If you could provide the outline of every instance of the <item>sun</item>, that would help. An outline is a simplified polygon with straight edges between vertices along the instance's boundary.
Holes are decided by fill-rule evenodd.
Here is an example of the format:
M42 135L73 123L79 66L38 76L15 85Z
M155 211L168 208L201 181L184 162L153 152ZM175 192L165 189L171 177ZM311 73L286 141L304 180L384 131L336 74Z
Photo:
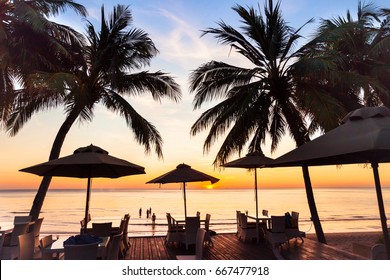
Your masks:
M213 189L214 187L214 185L210 185L212 184L205 186L206 189Z

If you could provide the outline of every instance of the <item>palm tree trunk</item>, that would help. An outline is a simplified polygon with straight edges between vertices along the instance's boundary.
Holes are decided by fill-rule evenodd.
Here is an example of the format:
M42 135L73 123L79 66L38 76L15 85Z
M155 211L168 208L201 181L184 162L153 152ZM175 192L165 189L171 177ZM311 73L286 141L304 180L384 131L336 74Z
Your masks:
M306 194L309 207L311 215L311 218L315 228L317 239L320 242L326 244L326 240L318 214L311 182L308 166L302 166L302 169L305 186ZM299 123L292 121L298 119L290 109L289 107L283 106L283 112L288 123L291 131L293 135L295 141L298 147L310 141L309 137L305 134L301 133L302 129L299 128Z
M302 166L302 170L305 184L306 194L308 202L311 215L311 219L314 225L316 233L317 239L319 242L327 244L326 240L322 227L317 210L310 178L308 166Z
M58 159L66 136L73 124L76 120L79 115L80 110L74 109L68 116L60 128L53 143L49 158L49 162L51 160ZM52 176L44 176L42 180L34 200L32 207L30 211L30 215L32 216L32 220L38 219L45 197L51 181Z

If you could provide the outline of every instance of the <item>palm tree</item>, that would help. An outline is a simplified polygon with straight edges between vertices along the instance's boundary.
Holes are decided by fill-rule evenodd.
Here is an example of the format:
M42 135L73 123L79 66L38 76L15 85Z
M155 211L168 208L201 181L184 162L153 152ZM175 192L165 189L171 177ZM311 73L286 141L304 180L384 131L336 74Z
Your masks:
M305 51L296 67L299 76L304 77L298 84L298 91L302 94L314 96L320 92L332 97L349 112L361 106L376 106L381 105L390 106L390 85L388 77L390 73L390 18L386 9L381 9L371 4L362 4L359 0L356 20L352 17L349 9L345 17L340 16L329 19L323 19L312 41L307 44ZM315 116L321 108L312 105L311 112ZM328 127L320 123L320 127Z
M140 115L136 111L124 97L138 95L149 92L157 102L162 98L167 97L177 102L181 97L179 86L170 76L161 72L135 71L149 65L150 61L157 53L157 49L147 33L140 29L131 27L132 21L132 14L127 6L117 5L110 17L106 19L103 6L101 10L101 26L98 32L90 22L87 23L86 42L77 52L78 59L74 61L74 66L67 71L54 73L40 72L29 76L28 91L36 93L20 100L8 121L7 126L13 133L17 133L33 114L44 108L56 107L64 104L66 117L56 136L50 153L49 160L57 159L66 136L71 127L77 120L84 121L92 121L94 108L100 103L109 110L122 116L135 135L137 141L145 147L145 151L149 152L153 149L159 157L162 157L162 139L156 128ZM36 219L39 215L51 178L44 177L35 198L30 214Z
M264 16L253 8L245 8L237 4L233 9L240 16L243 26L239 31L222 21L218 22L219 28L210 28L204 31L203 35L212 34L222 43L230 46L253 64L253 68L245 68L215 61L207 62L196 69L190 77L191 85L190 90L196 93L194 100L194 108L199 109L204 103L217 99L223 99L220 103L207 110L195 121L190 132L194 135L210 127L203 149L208 152L212 144L222 135L227 134L216 156L214 165L218 166L226 162L227 158L236 152L241 153L247 144L249 152L260 151L267 135L271 136L271 151L275 150L287 130L299 147L309 140L307 126L304 111L300 106L306 104L301 99L305 97L297 94L295 88L295 70L293 62L300 56L300 50L294 51L294 47L300 37L299 33L302 27L296 30L287 25L281 14L279 0L274 6L272 0L265 3ZM308 168L303 166L307 197L318 240L326 243L315 204Z
M25 87L27 75L35 71L52 71L64 66L69 62L70 58L69 50L74 46L80 44L80 39L79 34L70 28L48 20L48 16L54 16L68 8L83 16L87 13L83 6L72 1L66 0L24 1L20 0L18 1L0 1L0 103L1 115L0 122L4 122L9 115L13 101L19 95L20 91L15 89L17 87ZM19 85L15 87L15 79Z

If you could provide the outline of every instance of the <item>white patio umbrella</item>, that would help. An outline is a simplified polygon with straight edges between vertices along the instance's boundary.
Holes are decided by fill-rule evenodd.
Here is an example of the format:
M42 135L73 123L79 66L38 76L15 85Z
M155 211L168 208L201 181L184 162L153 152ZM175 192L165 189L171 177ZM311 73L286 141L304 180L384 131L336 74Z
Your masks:
M390 240L388 231L379 175L378 170L378 163L390 163L390 109L385 107L364 107L349 113L343 120L340 126L274 160L274 162L266 166L268 167L307 166L335 165L348 164L370 163L372 167L373 171L381 224L388 259L390 259Z
M85 230L87 226L87 219L89 211L89 206L91 183L91 178L99 177L110 178L118 178L124 176L140 174L145 174L144 167L131 163L125 160L114 157L109 155L108 152L94 145L89 146L76 149L72 155L67 156L54 160L39 164L19 170L19 171L31 173L41 176L71 177L82 178L88 178L85 214Z

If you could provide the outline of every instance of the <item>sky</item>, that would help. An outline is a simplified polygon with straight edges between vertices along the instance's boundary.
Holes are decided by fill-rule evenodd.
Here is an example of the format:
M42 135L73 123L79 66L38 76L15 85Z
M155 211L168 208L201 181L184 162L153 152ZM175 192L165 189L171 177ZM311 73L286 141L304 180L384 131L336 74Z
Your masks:
M163 159L159 159L155 153L145 154L144 148L135 141L132 132L128 129L124 120L100 106L96 108L92 123L76 123L68 134L62 149L61 156L72 154L75 149L92 144L107 150L112 155L145 167L146 174L126 177L113 180L97 178L93 180L93 188L158 188L158 185L145 185L146 182L171 170L181 163L185 163L198 170L219 178L219 182L212 186L207 183L192 183L187 187L230 188L253 188L253 173L243 169L215 168L212 164L223 138L216 142L208 153L204 153L203 144L207 131L194 136L189 135L191 126L202 113L213 104L204 107L199 110L193 110L194 93L188 91L188 82L190 73L202 64L211 60L215 60L245 67L252 67L246 59L231 51L229 47L219 45L216 39L209 35L201 37L202 30L212 27L217 27L217 22L221 20L239 29L239 17L231 8L236 4L258 7L262 10L265 1L189 0L145 0L117 1L77 1L88 9L88 21L98 25L100 21L100 13L103 2L106 14L111 13L113 6L117 4L129 5L134 19L133 25L147 32L159 50L159 54L153 60L148 70L153 71L160 70L171 74L181 86L182 100L178 103L165 99L161 103L155 102L148 94L128 100L138 112L158 129L163 139ZM33 116L15 137L11 137L4 131L0 131L0 189L38 188L42 177L18 171L19 169L47 161L54 138L64 119L63 107L42 112ZM298 28L312 18L316 20L303 28L301 34L305 36L304 41L310 38L322 18L330 18L341 15L345 16L348 8L355 19L358 0L316 0L283 0L281 6L283 16L290 26ZM374 186L371 167L357 165L314 167L310 168L312 182L314 187L357 187ZM278 187L304 187L301 168L285 168L263 169L259 171L259 188ZM81 32L85 31L85 20L71 12L55 17L55 21L68 25ZM275 152L271 154L268 140L263 149L266 156L276 158L296 147L288 135L286 135ZM84 188L87 182L83 179L53 178L50 188ZM383 186L390 186L390 164L381 164L379 170ZM381 7L389 7L388 0L376 0L374 4ZM162 188L178 188L177 184L163 185ZM236 154L228 160L233 160L246 154Z

